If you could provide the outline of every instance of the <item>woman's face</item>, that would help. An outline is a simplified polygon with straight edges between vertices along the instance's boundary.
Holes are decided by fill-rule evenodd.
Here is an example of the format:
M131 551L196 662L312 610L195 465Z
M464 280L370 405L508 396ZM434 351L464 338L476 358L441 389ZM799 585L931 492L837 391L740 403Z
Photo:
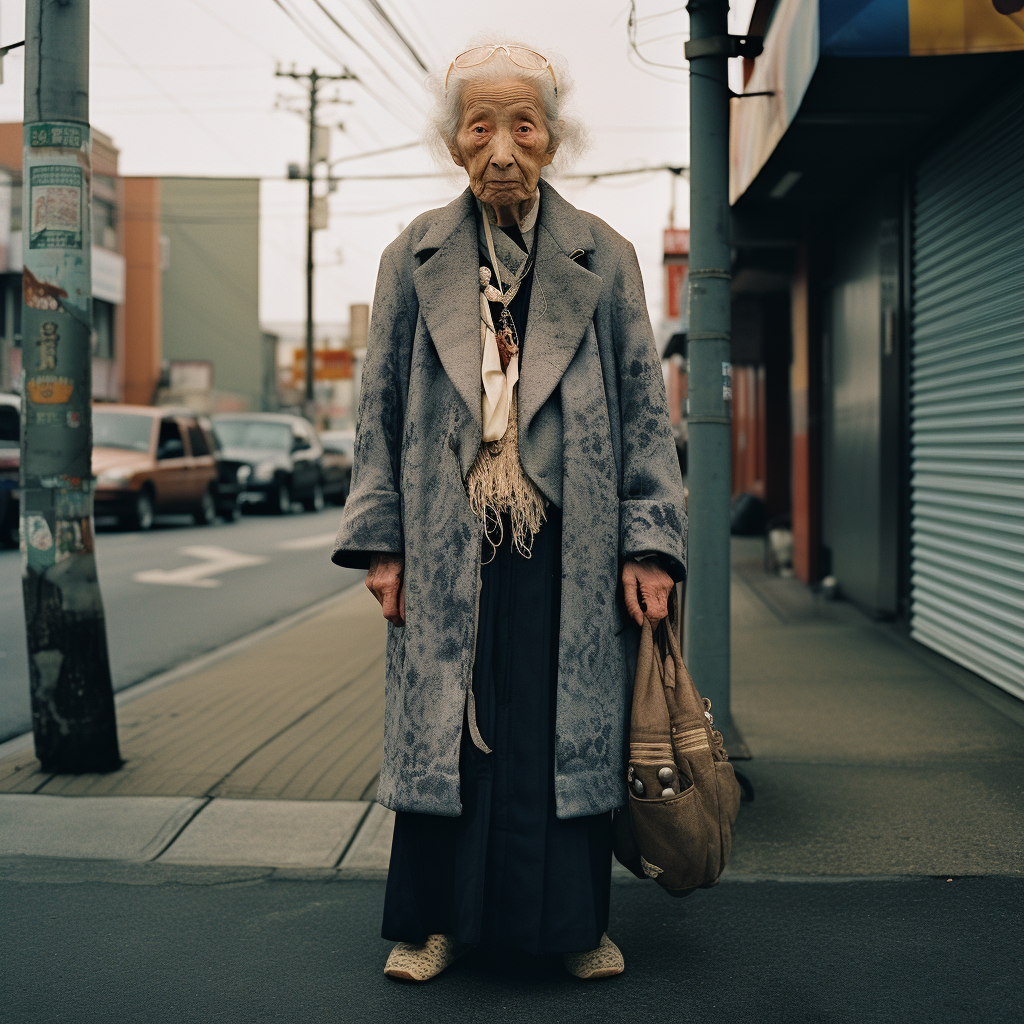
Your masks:
M455 146L451 151L455 163L467 171L473 193L481 201L497 207L515 206L527 200L536 189L542 168L551 162L556 147L551 148L541 98L532 84L516 77L491 81L468 83L462 92L462 115Z

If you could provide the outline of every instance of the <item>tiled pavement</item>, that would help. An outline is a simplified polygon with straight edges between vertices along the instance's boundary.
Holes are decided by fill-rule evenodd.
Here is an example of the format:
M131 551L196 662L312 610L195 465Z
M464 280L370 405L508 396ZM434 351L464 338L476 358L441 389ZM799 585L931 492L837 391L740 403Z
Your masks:
M756 791L737 823L730 874L751 876L1024 875L1024 712L1020 703L906 639L897 628L871 622L846 604L822 602L800 584L761 572L756 542L734 543L733 606L733 713L754 759L740 763ZM84 858L326 871L362 877L384 874L394 815L372 802L381 750L384 625L376 603L358 586L313 615L122 706L118 717L125 767L109 775L65 776L43 774L29 752L0 759L0 856Z

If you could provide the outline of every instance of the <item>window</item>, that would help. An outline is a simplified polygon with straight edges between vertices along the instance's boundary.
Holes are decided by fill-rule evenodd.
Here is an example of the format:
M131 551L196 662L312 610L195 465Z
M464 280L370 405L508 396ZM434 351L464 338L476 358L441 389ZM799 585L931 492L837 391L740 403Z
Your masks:
M206 439L201 429L198 425L194 424L188 426L188 433L191 452L193 457L205 456L210 454Z
M157 454L157 460L180 458L184 457L184 446L179 427L174 420L163 420L160 425Z
M18 407L4 403L0 407L0 448L18 448L20 440L20 416Z
M287 423L258 420L218 420L214 425L214 431L221 446L225 448L243 448L283 452L287 452L291 449L292 431Z
M93 219L93 240L95 244L109 250L116 251L117 245L116 222L116 211L113 203L102 199L94 198L92 203Z
M93 357L104 359L113 359L115 355L114 350L114 307L111 303L98 299L93 300L93 324L92 337Z
M93 413L93 447L102 447L132 450L146 453L150 452L150 441L152 433L152 417L144 415L108 412L94 408Z

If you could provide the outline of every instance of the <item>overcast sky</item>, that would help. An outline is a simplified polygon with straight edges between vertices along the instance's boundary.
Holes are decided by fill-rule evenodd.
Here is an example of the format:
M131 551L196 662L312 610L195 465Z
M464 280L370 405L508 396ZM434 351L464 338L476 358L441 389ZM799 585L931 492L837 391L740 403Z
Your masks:
M332 159L417 141L428 105L421 69L375 15L370 0L318 0L366 51L330 22L315 0L91 0L91 121L119 146L122 174L262 177L261 318L266 321L300 321L304 316L305 183L282 181L289 161L302 162L307 143L304 118L274 105L302 108L307 101L299 84L274 76L276 65L336 74L342 62L362 80L323 90L328 99L337 91L346 103L322 107L321 123L345 126L332 132ZM631 5L621 0L525 0L499 5L459 0L381 0L381 4L430 69L443 67L482 31L519 37L543 53L554 49L567 59L576 82L575 108L591 131L591 146L575 169L592 172L688 162L688 94L682 52L688 28L684 0L636 0L638 54L667 67L649 66L630 47L627 30ZM465 185L442 177L407 181L345 181L331 197L331 228L317 233L316 316L325 321L347 320L348 303L370 301L381 249L419 212L449 202ZM601 217L634 242L640 256L653 314L661 305L661 232L668 222L671 175L661 172L589 182L552 180L568 201ZM338 174L434 173L437 169L422 146L336 166ZM6 57L0 95L0 121L22 119L23 50ZM0 0L0 45L23 39L24 2ZM735 0L731 30L744 31L754 0ZM679 187L677 225L688 224L688 197L684 180Z

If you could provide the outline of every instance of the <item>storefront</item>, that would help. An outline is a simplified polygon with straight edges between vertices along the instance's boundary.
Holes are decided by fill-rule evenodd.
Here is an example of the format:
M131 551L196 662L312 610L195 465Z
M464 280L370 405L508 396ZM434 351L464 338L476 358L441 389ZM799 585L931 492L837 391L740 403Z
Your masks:
M1019 281L1024 249L1024 17L1009 0L759 0L750 32L767 29L764 54L747 67L746 93L768 93L733 100L732 151L735 308L788 301L790 472L788 485L794 536L794 569L808 585L832 574L842 594L872 614L906 621L914 638L1024 698L1024 290ZM746 314L735 319L736 345L743 345Z
M910 620L913 637L1024 698L1024 280L1024 87L1020 87L960 130L915 166L913 178L913 289L909 391L910 449Z

